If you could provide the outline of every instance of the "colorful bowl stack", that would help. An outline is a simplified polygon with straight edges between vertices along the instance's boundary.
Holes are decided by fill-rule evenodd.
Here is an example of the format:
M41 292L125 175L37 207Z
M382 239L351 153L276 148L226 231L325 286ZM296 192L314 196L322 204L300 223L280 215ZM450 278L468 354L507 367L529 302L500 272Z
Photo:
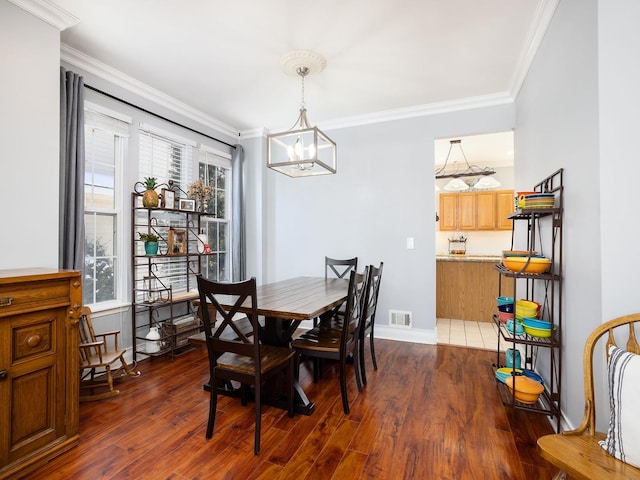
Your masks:
M512 297L505 297L501 296L496 298L497 302L498 311L499 318L502 323L506 323L510 319L514 319L514 302Z
M553 208L555 205L555 195L552 193L536 193L532 194L525 194L520 206L523 209L538 209Z

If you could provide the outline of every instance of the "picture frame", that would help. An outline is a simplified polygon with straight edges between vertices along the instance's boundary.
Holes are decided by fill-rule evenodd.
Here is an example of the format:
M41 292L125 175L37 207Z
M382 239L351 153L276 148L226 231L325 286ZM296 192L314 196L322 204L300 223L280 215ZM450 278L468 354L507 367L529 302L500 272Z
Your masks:
M168 255L180 255L186 253L187 235L186 230L182 229L170 229L168 233Z
M162 197L161 207L167 209L175 209L175 199L176 201L175 192L172 190L162 188L161 199Z
M181 199L183 198L179 199L179 210L186 211L195 211L195 200L191 199Z

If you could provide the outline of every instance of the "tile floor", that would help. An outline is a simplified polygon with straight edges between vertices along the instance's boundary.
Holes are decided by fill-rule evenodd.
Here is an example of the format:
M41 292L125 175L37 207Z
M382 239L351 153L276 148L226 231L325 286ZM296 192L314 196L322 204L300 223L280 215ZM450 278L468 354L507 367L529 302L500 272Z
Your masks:
M463 320L438 318L436 323L437 337L438 344L445 344L462 346L490 350L496 350L498 343L498 333L496 325L491 322L463 321ZM506 342L501 342L500 347L503 352L506 347Z

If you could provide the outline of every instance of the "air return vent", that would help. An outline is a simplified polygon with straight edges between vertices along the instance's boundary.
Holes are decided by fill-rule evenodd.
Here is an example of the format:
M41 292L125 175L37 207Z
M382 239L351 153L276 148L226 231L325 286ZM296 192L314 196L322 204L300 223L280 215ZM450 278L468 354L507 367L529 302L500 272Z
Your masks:
M394 326L405 327L410 328L412 324L412 313L407 311L389 310L389 325Z

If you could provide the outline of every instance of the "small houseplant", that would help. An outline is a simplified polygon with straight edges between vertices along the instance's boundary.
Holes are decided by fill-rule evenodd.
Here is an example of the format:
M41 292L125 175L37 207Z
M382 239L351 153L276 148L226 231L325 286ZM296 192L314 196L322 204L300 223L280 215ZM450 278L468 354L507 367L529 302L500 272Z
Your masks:
M140 240L144 242L145 252L147 256L157 255L158 251L158 242L159 238L157 234L151 233L147 233L139 232Z
M158 193L154 190L158 185L156 177L145 177L144 182L142 182L146 189L143 195L142 202L144 207L150 208L154 208L158 207L159 203L159 198Z

